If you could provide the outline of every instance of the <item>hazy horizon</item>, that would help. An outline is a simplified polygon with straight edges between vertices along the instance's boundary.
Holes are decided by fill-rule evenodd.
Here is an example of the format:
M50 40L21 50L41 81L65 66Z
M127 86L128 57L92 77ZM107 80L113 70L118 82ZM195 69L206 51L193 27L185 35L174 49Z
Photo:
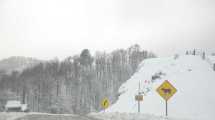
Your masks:
M179 52L183 52L187 49L191 49L195 48L200 49L214 49L215 41L215 1L211 0L142 0L94 0L90 1L84 0L75 1L67 0L18 0L0 0L0 59L6 58L10 56L20 56L33 57L41 59L50 59L57 57L60 59L80 53L83 49L87 48L93 53L96 51L105 51L110 52L119 48L127 48L134 44L139 44L142 48L153 52L159 56L168 56Z

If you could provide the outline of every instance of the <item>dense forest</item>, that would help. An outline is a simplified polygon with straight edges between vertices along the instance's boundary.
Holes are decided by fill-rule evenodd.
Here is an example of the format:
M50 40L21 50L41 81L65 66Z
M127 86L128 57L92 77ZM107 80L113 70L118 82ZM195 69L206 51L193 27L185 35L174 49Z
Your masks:
M139 45L134 45L126 49L119 49L114 51L110 53L100 52L96 52L95 55L91 55L90 51L87 49L82 50L81 55L76 55L72 57L69 57L61 61L57 59L49 60L51 61L42 62L32 67L27 68L22 71L14 71L10 74L6 74L2 75L0 82L0 96L1 112L3 109L3 107L7 100L19 100L23 103L27 103L29 107L30 111L35 112L58 113L71 113L84 114L95 111L98 111L102 109L100 103L103 98L108 98L112 104L117 100L119 95L118 90L121 84L130 78L137 69L139 63L143 60L147 58L155 57L156 56L152 53L141 49Z

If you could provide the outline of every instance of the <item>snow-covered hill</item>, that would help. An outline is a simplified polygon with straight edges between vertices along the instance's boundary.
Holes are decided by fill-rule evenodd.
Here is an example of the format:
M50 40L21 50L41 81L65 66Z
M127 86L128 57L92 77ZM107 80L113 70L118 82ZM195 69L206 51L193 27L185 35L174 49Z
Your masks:
M215 118L215 71L213 71L211 64L208 63L208 60L203 60L200 56L196 56L189 55L185 56L180 56L176 59L173 58L175 57L163 58L147 59L140 64L137 72L125 83L120 87L119 91L120 95L118 101L107 109L107 112L117 112L124 113L122 112L131 113L137 112L137 103L133 97L138 93L138 87L139 81L141 84L141 91L145 93L143 102L141 102L141 113L151 114L156 115L165 115L165 104L164 100L160 97L156 91L157 87L165 80L169 80L177 89L177 93L169 100L168 105L169 116L176 118L186 118L196 120L214 120ZM214 58L210 56L210 59Z

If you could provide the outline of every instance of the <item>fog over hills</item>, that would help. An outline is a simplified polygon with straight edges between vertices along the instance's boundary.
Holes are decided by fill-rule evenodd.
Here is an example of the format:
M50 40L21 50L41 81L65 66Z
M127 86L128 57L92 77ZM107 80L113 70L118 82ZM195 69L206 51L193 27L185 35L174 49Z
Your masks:
M0 60L0 71L3 72L9 73L13 71L19 71L24 69L28 67L32 67L37 64L43 61L39 60L38 60L34 58L26 57L17 56L13 56L5 59Z

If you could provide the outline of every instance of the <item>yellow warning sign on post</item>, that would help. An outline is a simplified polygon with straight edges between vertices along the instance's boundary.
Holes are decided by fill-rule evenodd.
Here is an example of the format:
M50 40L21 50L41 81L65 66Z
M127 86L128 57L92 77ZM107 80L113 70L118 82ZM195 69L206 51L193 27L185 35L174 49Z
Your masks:
M109 103L110 104L108 99L106 97L104 100L103 98L101 105L103 109L107 109L109 107Z
M162 98L167 101L177 92L177 89L167 80L163 82L157 89L157 91Z

